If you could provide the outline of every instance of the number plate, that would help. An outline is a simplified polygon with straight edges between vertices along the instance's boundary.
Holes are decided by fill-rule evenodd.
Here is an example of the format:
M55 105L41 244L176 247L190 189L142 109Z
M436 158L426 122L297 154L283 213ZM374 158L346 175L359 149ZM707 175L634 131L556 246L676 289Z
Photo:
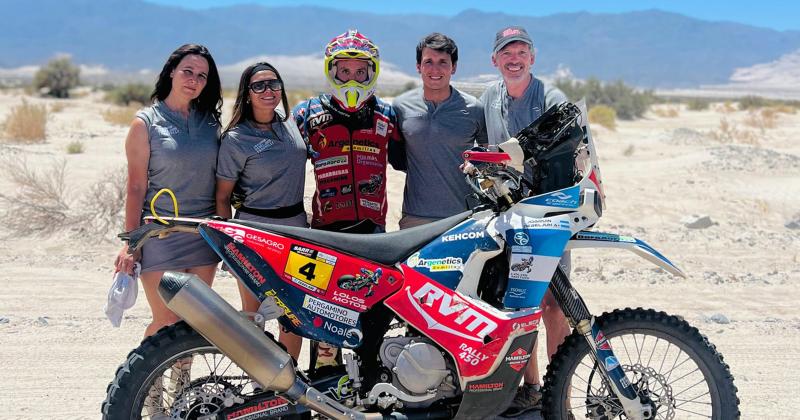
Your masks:
M306 289L319 293L325 293L331 278L336 262L337 258L331 255L317 250L302 246L292 244L285 269L285 274L290 278L292 282Z

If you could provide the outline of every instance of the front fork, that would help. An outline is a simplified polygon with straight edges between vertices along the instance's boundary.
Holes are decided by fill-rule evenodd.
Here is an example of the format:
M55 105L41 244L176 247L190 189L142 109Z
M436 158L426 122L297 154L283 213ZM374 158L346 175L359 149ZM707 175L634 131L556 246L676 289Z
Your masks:
M550 283L549 288L572 326L587 340L596 363L602 367L598 370L618 398L628 418L633 419L651 419L653 415L652 403L646 399L642 401L639 396L637 387L626 376L624 371L604 334L595 322L595 318L590 313L583 299L572 286L567 276L559 264Z

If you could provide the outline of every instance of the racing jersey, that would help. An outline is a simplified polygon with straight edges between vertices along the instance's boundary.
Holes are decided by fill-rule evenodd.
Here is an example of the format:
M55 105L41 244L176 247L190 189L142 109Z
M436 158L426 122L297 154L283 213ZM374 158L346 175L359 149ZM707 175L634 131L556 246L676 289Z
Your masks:
M367 101L357 112L349 113L338 107L329 94L324 94L298 104L293 111L299 130L316 153L312 159L316 184L312 207L313 215L311 224L312 228L344 228L365 220L384 227L387 210L386 185L386 173L389 144L398 139L395 113L391 106L374 97Z

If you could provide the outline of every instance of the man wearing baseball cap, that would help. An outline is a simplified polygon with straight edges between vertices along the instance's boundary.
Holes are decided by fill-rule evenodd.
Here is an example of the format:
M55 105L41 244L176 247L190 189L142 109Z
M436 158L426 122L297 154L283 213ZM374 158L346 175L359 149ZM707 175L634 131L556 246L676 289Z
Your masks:
M505 141L535 120L547 109L567 100L563 92L556 88L547 85L530 72L535 60L535 52L532 39L524 28L519 26L509 26L497 32L491 57L493 65L499 69L502 79L490 85L481 97L481 101L484 105L489 144L496 145ZM534 345L524 376L524 384L518 391L510 407L503 415L507 417L515 417L529 410L541 408L540 377L536 355L537 345ZM547 334L547 353L549 359L554 354L558 346L571 331L563 313L549 290L540 305ZM560 263L565 272L569 275L569 253L565 252ZM525 168L525 179L532 180L532 168L526 163Z

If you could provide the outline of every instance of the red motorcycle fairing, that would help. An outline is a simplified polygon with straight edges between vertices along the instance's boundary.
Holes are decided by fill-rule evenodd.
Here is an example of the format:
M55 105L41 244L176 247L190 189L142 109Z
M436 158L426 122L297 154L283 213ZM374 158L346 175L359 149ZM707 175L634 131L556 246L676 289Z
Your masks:
M256 252L272 267L282 280L307 294L338 305L360 312L364 312L399 289L403 280L403 273L393 267L380 265L318 245L237 224L234 220L228 221L212 221L205 222L210 227L231 236L235 241L245 244ZM356 277L362 273L362 268L374 273L380 268L381 274L376 283L368 284L357 290L349 290L338 287L337 281L344 276Z
M432 339L452 356L456 363L463 390L466 383L482 379L493 373L504 362L519 372L528 361L530 348L521 349L514 357L503 357L509 353L514 354L517 349L510 349L515 338L537 332L542 311L530 309L513 312L503 312L483 302L447 288L403 264L404 281L402 290L386 299L385 304L406 322Z

